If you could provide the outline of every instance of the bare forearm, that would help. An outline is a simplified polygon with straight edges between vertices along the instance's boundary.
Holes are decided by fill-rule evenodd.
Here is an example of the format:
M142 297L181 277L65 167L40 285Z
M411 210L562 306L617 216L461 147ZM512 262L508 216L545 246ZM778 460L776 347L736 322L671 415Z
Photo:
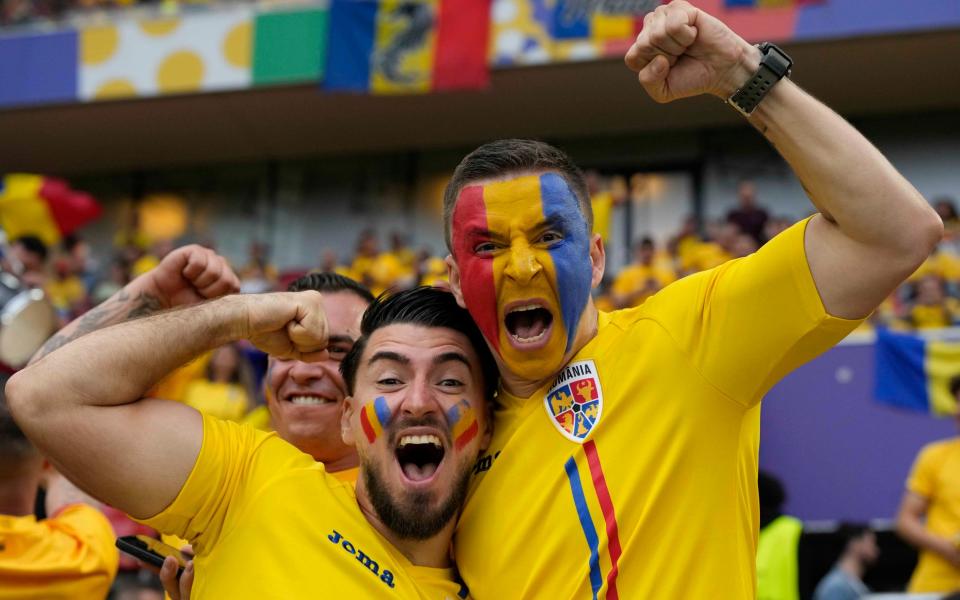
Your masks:
M791 81L785 79L775 86L759 106L749 121L771 142L793 169L818 210L829 220L835 223L846 236L862 244L895 251L916 249L926 237L920 237L915 227L923 227L922 234L936 228L936 215L921 195L864 136L837 114L802 90Z
M27 379L32 408L68 409L72 405L105 406L125 404L139 400L147 390L168 373L203 352L236 338L240 328L231 299L222 299L190 307L163 312L149 317L123 322L82 336L31 365L13 379ZM111 310L105 318L114 318L115 311Z
M103 302L68 324L48 340L31 358L30 365L69 342L89 333L129 319L150 315L164 308L159 296L145 285L142 278L130 283Z
M928 531L923 522L919 518L907 515L900 515L897 520L896 529L899 535L908 542L918 548L927 550L939 553L944 544L950 542Z

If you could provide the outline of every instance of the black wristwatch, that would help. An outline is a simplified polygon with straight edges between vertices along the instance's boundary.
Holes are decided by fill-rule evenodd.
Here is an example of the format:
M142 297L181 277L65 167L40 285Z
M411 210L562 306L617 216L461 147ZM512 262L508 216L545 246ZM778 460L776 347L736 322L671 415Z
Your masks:
M727 99L727 103L746 116L750 115L773 86L784 77L788 77L793 63L791 58L777 46L767 41L756 45L762 55L759 69L743 86Z

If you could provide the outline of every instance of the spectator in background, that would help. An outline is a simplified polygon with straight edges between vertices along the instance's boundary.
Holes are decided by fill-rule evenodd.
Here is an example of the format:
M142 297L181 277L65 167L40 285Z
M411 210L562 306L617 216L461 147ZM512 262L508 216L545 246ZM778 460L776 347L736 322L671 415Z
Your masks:
M756 188L753 182L749 180L741 180L737 187L738 206L727 214L727 221L738 226L741 232L751 236L759 244L764 241L764 227L768 219L768 212L757 205L756 196Z
M956 235L960 226L960 219L955 202L951 197L942 196L934 199L933 204L936 211L944 223L945 233L945 237L952 237Z
M60 255L53 262L54 267L52 276L48 278L44 288L50 300L64 325L88 308L88 299L85 287L82 280L74 273L72 259L67 255Z
M76 234L70 234L63 239L62 245L64 251L71 262L71 267L74 274L80 278L88 295L92 294L97 281L97 275L98 267L97 263L91 256L91 250L89 244Z
M377 255L369 267L368 278L370 290L376 296L388 290L398 291L412 287L416 283L414 265L415 255L407 246L402 234L394 232L391 237L391 250Z
M954 324L960 314L960 303L954 298L947 296L943 279L936 275L931 275L922 276L915 284L915 298L908 317L911 325L918 329L937 328L948 327Z
M247 264L240 270L239 275L241 283L240 288L241 293L260 293L272 291L276 284L278 275L277 270L269 261L269 248L265 243L254 241L249 245L249 258Z
M10 255L7 259L8 267L20 280L25 286L33 288L43 288L46 284L48 275L47 268L48 249L45 243L38 237L31 235L26 235L13 240L10 246Z
M224 420L239 421L252 409L254 400L252 371L249 363L236 344L227 344L213 351L207 364L205 377L192 381L187 385L184 393L183 402L199 411Z
M871 592L862 581L865 572L878 559L880 552L874 532L865 524L842 524L838 532L845 541L843 552L833 569L822 579L815 590L813 600L858 600Z
M353 279L365 285L369 288L372 283L370 272L374 262L379 254L379 245L376 233L373 229L366 229L361 231L358 237L355 256L353 261L350 267Z
M121 256L117 256L111 261L107 276L99 281L93 289L91 300L93 306L99 305L121 289L130 282L131 278L129 265Z
M782 514L782 508L786 500L786 493L782 484L777 478L760 470L758 477L759 506L760 510L760 528L756 559L757 563L757 600L799 600L799 547L803 526L797 518Z
M909 476L896 520L896 529L900 536L919 550L919 560L909 583L908 591L912 593L948 592L960 589L960 467L960 437L955 437L930 443L922 448L915 461ZM950 380L950 391L960 401L960 375ZM960 413L954 419L960 428Z
M14 422L3 399L3 380L0 384L0 598L59 600L99 600L106 596L117 571L118 553L114 545L114 533L108 520L97 510L95 501L84 494L49 465ZM45 506L48 519L37 520L34 514L35 498L39 487L46 488Z
M759 249L759 244L754 237L745 233L739 233L734 238L731 247L731 253L734 258L741 258L754 253Z
M676 280L676 274L668 267L656 262L656 248L652 238L646 237L636 244L634 248L634 262L622 270L614 281L612 291L614 304L619 308L637 306L649 297L667 285Z

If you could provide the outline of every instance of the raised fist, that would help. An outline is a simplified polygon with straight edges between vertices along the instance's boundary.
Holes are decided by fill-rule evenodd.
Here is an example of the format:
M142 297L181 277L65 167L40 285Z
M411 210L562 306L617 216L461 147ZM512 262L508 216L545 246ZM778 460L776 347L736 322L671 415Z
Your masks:
M166 255L157 267L139 277L137 282L146 293L154 295L164 308L187 305L237 292L239 288L239 280L227 263L226 259L211 250L198 245L188 245L177 249Z
M682 0L663 5L646 15L643 28L625 58L626 65L638 74L639 82L656 102L665 103L676 99L709 93L725 99L730 96L751 77L758 67L760 58L759 51L714 17Z

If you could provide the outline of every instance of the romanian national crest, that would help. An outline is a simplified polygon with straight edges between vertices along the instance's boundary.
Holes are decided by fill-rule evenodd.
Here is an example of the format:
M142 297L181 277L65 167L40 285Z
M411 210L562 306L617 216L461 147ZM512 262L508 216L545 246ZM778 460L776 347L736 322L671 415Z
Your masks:
M603 397L598 374L593 360L584 360L570 363L562 370L544 397L545 407L549 417L560 433L570 440L579 443L584 442L601 418Z

